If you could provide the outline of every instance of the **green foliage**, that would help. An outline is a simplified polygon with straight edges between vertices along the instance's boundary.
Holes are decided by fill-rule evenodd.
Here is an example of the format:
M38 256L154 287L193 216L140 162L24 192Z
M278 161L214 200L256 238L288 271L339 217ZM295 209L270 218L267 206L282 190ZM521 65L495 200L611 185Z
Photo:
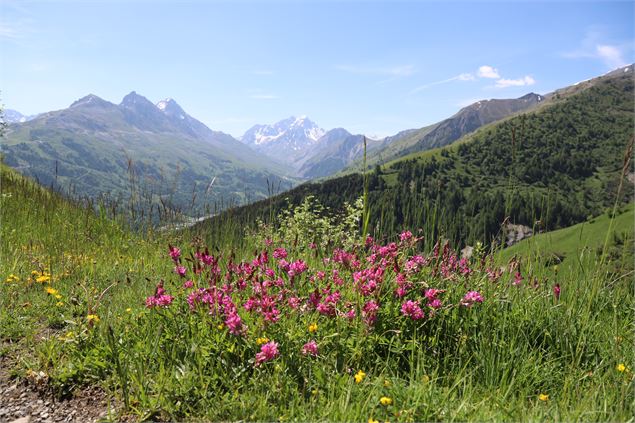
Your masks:
M260 219L255 230L247 229L247 236L256 241L256 245L264 245L267 240L292 240L295 246L307 246L311 245L323 251L334 245L338 245L350 248L360 241L360 224L363 212L363 203L361 198L351 205L345 202L342 212L334 214L325 209L313 196L309 194L299 206L287 208L279 213L275 224L267 225Z

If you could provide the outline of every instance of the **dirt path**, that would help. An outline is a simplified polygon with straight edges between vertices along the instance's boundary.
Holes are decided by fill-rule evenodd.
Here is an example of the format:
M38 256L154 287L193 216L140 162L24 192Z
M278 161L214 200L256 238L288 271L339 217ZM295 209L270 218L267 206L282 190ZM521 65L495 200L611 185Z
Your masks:
M10 369L15 365L15 361L9 357L3 355L0 359L0 422L30 423L39 422L95 422L101 420L109 420L108 412L109 407L105 393L98 388L89 388L76 392L70 399L58 401L51 394L44 389L38 389L36 384L10 378ZM36 380L38 375L34 374Z

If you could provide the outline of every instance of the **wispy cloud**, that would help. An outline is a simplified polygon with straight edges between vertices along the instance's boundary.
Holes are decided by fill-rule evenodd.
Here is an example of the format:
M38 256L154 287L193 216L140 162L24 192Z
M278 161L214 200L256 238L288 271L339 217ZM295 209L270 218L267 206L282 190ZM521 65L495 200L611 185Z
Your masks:
M395 77L405 77L410 76L416 73L416 68L412 65L406 65L383 67L362 66L356 65L336 65L335 68L340 71L356 74L385 75Z
M534 85L536 81L530 76L528 75L518 79L507 79L501 78L497 80L495 86L498 88L503 88L521 86L527 86Z
M619 47L611 45L597 45L596 48L597 55L607 66L611 68L615 68L620 67L626 65L626 62L623 57L623 53Z
M24 37L29 30L25 22L21 21L12 22L0 21L0 39L16 40Z
M422 85L417 87L410 92L411 95L431 87L447 83L454 81L472 81L476 79L471 73L463 73L456 76L442 80L437 81Z
M496 79L501 78L497 69L491 66L485 65L479 67L477 74L480 78L487 78Z
M492 66L488 65L482 65L477 69L476 74L470 73L462 73L453 77L421 85L413 89L409 94L411 95L424 90L433 86L439 85L455 81L473 81L479 79L496 79L495 83L495 87L500 88L505 88L515 86L520 86L533 85L536 81L532 76L528 75L518 79L509 79L503 78L498 70ZM462 106L468 105L472 103L460 104Z
M627 61L623 58L628 50L627 46L606 43L603 31L595 26L587 31L578 48L573 50L562 53L562 57L570 59L584 59L582 58L594 59L602 61L607 68L612 69L626 65Z

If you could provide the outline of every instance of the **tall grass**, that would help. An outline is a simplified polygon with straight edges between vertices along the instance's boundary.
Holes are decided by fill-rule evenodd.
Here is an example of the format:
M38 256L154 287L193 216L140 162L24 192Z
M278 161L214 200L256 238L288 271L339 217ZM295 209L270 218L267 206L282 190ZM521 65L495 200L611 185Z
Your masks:
M462 274L459 267L443 276L442 267L451 265L454 252L419 241L397 242L395 263L387 262L380 288L370 297L363 296L353 278L354 271L333 262L337 245L311 245L275 231L269 247L258 233L229 248L230 243L241 230L228 214L212 240L195 231L134 233L89 207L78 206L1 167L0 246L0 334L3 354L19 358L13 372L28 380L29 370L46 372L49 387L62 397L89 385L98 385L121 403L118 417L177 420L362 420L421 421L444 420L592 420L627 421L633 416L633 294L630 278L620 278L594 261L583 261L568 275L555 275L541 257L523 257L493 282L488 272L499 268L485 256L477 255L466 263L472 273ZM264 268L245 275L249 267L235 268L242 261L249 263L265 250L269 253L268 267L284 282L284 288L305 300L317 289L340 290L343 298L337 305L338 317L329 317L308 306L295 313L286 303L279 303L280 321L267 325L259 313L248 313L243 306L250 296L258 296L254 283L264 281ZM210 267L197 274L198 259L192 253L206 251L218 259L219 287L228 273L231 284L243 279L250 285L244 292L235 288L231 296L248 331L243 335L232 335L223 316L199 307L191 311L186 299L193 289L182 287L186 279L200 287L209 288ZM413 320L402 313L402 304L407 298L425 305L424 288L446 289L440 297L445 305L431 318L432 309L426 306L424 319ZM405 272L405 263L418 254L430 261L407 278L414 286L402 300L394 296L398 273ZM309 269L292 280L272 251L283 246L289 253L288 261L303 260ZM299 233L312 234L324 217L306 209L304 218L284 221ZM278 342L280 356L255 367L255 358L262 345L259 337ZM374 252L357 233L357 243L346 250L360 260L360 270L372 267L368 259ZM153 296L159 282L174 299L169 307L146 308L145 299ZM371 297L381 306L374 324L364 323L360 307ZM174 273L175 263L168 254L168 244L181 248L180 263L188 268L185 279ZM467 290L478 290L485 300L470 307L458 305ZM301 354L301 347L312 338L319 346L317 358ZM338 314L356 306L357 318L349 322ZM345 284L336 288L331 271L338 268ZM435 216L435 204L429 203L421 212ZM357 384L355 376L361 369L366 376ZM346 239L350 234L332 234L332 239ZM553 291L556 281L562 290L557 298ZM517 270L523 281L514 285ZM44 290L53 287L61 298ZM312 323L318 324L315 333L308 330ZM268 292L280 294L279 289L271 287Z

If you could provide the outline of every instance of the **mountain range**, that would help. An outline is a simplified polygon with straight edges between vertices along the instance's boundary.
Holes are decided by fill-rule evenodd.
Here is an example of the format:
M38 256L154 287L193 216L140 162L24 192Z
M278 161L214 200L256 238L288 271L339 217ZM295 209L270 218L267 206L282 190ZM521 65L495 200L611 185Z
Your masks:
M297 182L283 166L269 160L227 134L212 130L186 113L174 100L168 99L155 104L133 91L124 97L119 104L114 104L91 94L79 99L65 109L42 114L27 122L9 124L3 146L4 162L47 185L55 185L84 196L95 198L106 193L112 198L124 198L143 195L148 204L184 210L190 214L197 214L212 203L237 204L265 197L270 193L271 184L288 189Z
M310 198L335 213L341 212L345 203L350 204L363 195L368 198L371 234L379 238L408 229L421 235L431 246L441 238L460 245L472 245L479 241L488 244L503 242L510 223L546 231L566 227L600 215L617 203L633 203L635 175L632 163L635 82L633 64L598 77L556 90L544 96L532 94L514 100L478 102L460 111L452 117L430 127L406 131L393 138L391 155L379 150L375 153L376 167L365 175L354 171L298 186L282 194L220 214L200 224L201 229L225 234L228 220L242 230L279 212L296 206ZM445 146L439 145L476 126L479 127ZM397 157L381 166L377 156ZM409 147L416 151L409 154L405 152ZM489 122L503 115L508 117Z
M212 203L222 202L221 208L267 197L275 186L275 191L287 189L305 180L360 171L366 143L367 167L379 165L419 152L446 146L482 128L517 115L539 109L544 105L588 87L592 79L545 95L530 93L519 98L482 100L461 109L454 115L435 124L402 131L392 136L377 140L339 128L324 130L306 116L291 117L272 124L262 124L251 127L238 140L228 134L213 130L188 114L175 100L168 98L155 104L133 91L117 105L91 94L72 103L68 108L28 117L14 111L4 110L4 118L9 124L2 147L5 162L45 184L71 189L77 194L94 198L104 194L119 199L141 194L141 188L148 204L184 210L189 214L198 214ZM620 76L623 70L616 70L613 74Z

